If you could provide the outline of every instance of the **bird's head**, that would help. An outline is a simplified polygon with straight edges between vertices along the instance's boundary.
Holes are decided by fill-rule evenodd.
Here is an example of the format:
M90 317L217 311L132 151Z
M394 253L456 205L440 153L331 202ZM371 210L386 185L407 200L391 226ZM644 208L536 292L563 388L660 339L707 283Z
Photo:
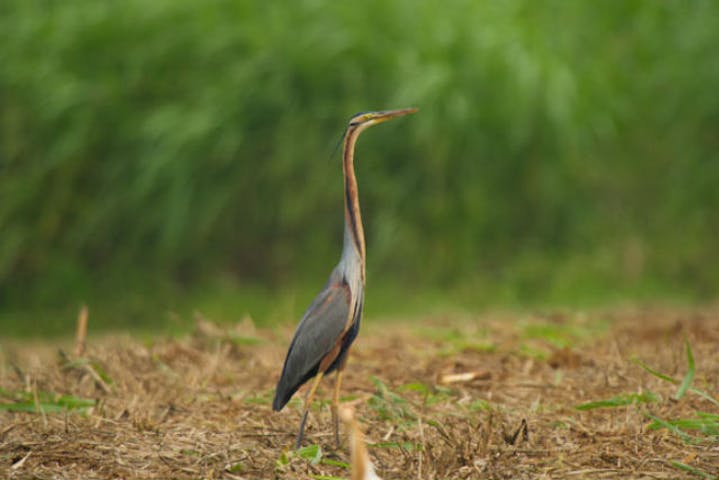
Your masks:
M393 118L417 112L418 108L403 108L405 109L387 110L383 111L365 112L359 113L355 115L350 119L348 127L350 129L358 129L362 130L376 124L384 122Z

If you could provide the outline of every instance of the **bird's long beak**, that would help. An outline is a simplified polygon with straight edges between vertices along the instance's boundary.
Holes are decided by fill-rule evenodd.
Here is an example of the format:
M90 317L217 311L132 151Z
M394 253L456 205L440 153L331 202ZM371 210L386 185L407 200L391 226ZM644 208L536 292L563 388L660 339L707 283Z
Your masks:
M373 119L375 123L380 123L391 119L397 117L415 113L419 110L416 108L405 108L401 109L382 111L376 112L375 117Z

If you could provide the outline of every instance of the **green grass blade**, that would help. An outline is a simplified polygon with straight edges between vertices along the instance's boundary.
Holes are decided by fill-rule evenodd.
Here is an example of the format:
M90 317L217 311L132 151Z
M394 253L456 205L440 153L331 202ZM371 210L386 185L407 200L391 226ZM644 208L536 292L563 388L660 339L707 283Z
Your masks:
M658 425L654 428L654 422L649 428L655 429L663 427L667 429L673 433L677 435L684 441L688 443L700 443L705 440L688 434L678 427L667 421L653 415L647 412L647 416L653 420Z
M93 368L98 375L106 384L111 385L115 382L113 380L110 376L100 363L96 361L91 361L90 364L91 368Z
M719 417L698 415L698 418L692 418L669 420L664 424L661 424L656 421L649 425L648 429L656 429L661 428L668 424L684 430L694 430L709 435L719 437Z
M700 418L713 420L719 423L719 414L716 414L704 412L697 412L697 414Z
M367 444L372 448L387 449L397 448L406 450L410 451L421 450L421 444L413 442L407 441L400 442L396 441L383 441L379 442Z
M709 394L708 393L696 388L690 386L689 391L690 391L697 394L703 398L709 401L715 405L715 406L719 407L719 400L713 397Z
M64 407L68 409L78 409L89 408L95 405L97 401L90 399L85 399L67 395L62 395L57 397L55 401L58 406Z
M684 377L682 382L674 398L679 401L686 393L689 388L694 377L695 371L695 364L693 355L691 347L688 341L686 341L686 348L688 364L688 370Z
M651 368L638 358L634 358L632 361L639 366L649 373L656 377L673 384L679 383L678 381Z
M42 412L49 413L57 413L66 410L61 405L42 403L37 404L30 402L14 402L16 403L0 404L0 410L15 412L38 413Z
M609 399L589 402L575 406L575 409L584 411L600 408L611 408L627 406L629 405L643 403L650 403L659 401L660 397L652 392L648 391L641 394L625 394L616 396Z
M424 395L429 395L431 392L431 388L427 385L423 383L419 382L408 383L403 385L399 387L399 390L406 391L410 391L417 392Z
M76 397L69 395L59 395L49 392L37 392L37 401L33 394L29 392L11 392L0 388L0 396L10 401L6 403L0 403L0 410L18 412L38 413L42 412L47 413L56 413L68 410L74 410L83 411L95 405L97 401L90 399L85 399Z
M680 383L678 380L654 370L638 358L634 358L632 361L650 374L662 380L676 385ZM708 393L694 387L688 386L687 390L698 395L710 402L719 408L719 401ZM691 355L690 366L691 366L690 370L693 370L694 362L693 355L689 349L688 356ZM689 378L690 383L693 378ZM685 380L686 382L686 375Z
M687 472L702 478L709 480L717 480L718 477L715 475L713 475L681 462L675 461L670 461L670 464L676 468Z

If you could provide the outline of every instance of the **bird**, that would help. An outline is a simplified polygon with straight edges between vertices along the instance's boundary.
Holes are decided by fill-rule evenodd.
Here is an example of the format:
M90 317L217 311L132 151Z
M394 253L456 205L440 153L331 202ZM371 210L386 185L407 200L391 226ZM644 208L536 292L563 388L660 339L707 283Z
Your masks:
M356 141L361 133L371 126L402 116L417 112L416 108L399 109L358 113L350 118L344 133L342 143L342 159L344 186L344 232L342 253L338 263L331 273L323 289L310 304L298 324L287 352L281 374L277 384L272 406L274 411L280 411L302 385L314 377L312 384L305 397L303 414L294 449L299 449L302 442L309 409L318 386L324 376L336 371L332 409L335 443L339 447L338 411L340 386L350 347L358 334L363 310L365 283L365 240L359 202L357 182L354 169L354 153Z

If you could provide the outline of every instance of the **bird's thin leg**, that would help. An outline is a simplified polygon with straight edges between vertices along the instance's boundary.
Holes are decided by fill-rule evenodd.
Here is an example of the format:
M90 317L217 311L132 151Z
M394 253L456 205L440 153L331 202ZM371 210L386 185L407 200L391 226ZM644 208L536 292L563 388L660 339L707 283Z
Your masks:
M337 448L340 448L339 429L338 409L339 407L339 395L342 378L343 371L338 368L335 380L335 386L332 405L332 414L334 430L335 442Z
M309 409L313 400L316 390L324 374L323 372L319 372L316 376L311 388L308 392L305 398L304 411L298 434L295 445L295 449L299 449L303 438L305 425L307 420Z

